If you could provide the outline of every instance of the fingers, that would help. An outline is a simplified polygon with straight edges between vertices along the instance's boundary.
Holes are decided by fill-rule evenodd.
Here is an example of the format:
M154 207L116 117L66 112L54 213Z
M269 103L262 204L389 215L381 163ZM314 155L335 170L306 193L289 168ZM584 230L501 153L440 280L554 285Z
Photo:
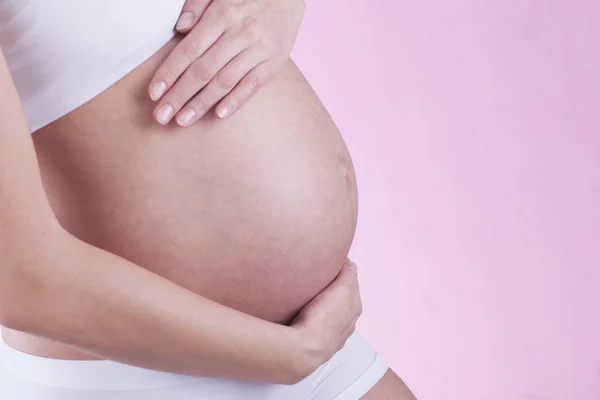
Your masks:
M184 108L177 118L177 123L182 126L188 126L192 124L204 115L220 100L232 90L237 90L237 86L242 85L247 76L254 73L256 69L251 67L261 62L257 55L251 52L244 52L232 60L226 67L219 71L211 82L194 97ZM226 108L224 112L229 112Z
M263 63L254 68L246 75L243 78L231 93L230 93L220 102L215 111L219 118L225 118L230 116L239 109L251 98L258 92L260 88L264 86L272 74L272 69L270 63Z
M362 313L363 309L362 300L360 294L359 283L357 273L357 266L354 262L350 261L341 271L348 276L345 277L347 281L346 284L349 285L350 291L348 294L348 299L351 303L354 308L356 315L355 323Z
M153 101L160 101L154 111L156 121L165 125L175 116L180 125L187 126L202 116L216 104L215 113L222 118L230 116L245 104L282 67L290 52L296 37L304 6L289 10L289 5L278 2L265 2L266 4L248 4L244 1L186 0L175 29L187 34L157 70L148 87L148 92ZM239 55L251 51L257 54L258 59L239 66L234 65L219 72ZM210 51L226 36L228 40L218 46L222 53ZM190 108L185 106L190 101Z
M178 32L184 33L188 32L194 27L206 10L210 4L212 0L187 0L183 8L175 28Z
M357 321L362 311L362 303L360 298L357 275L351 265L347 264L341 270L335 280L305 306L299 313L291 326L303 330L309 336L316 337L322 352L327 360L343 347L347 340L355 331Z
M168 124L173 116L177 114L190 100L194 98L177 119L178 123L183 126L187 126L207 112L225 93L221 94L221 97L211 100L214 95L214 84L210 85L213 89L207 88L202 90L208 83L214 80L221 86L235 85L243 75L236 71L226 67L229 62L243 50L243 43L229 40L227 33L201 57L188 68L183 75L161 99L155 108L154 115L157 122L164 125ZM201 91L201 95L195 96Z
M202 22L177 45L159 68L152 79L149 86L149 93L151 98L155 101L159 100L173 85L177 80L188 68L192 64L202 56L220 38L223 33L225 28L223 23L218 18L214 18L217 14L206 13Z
M356 264L352 262L348 262L342 269L336 280L331 284L331 288L339 296L337 300L338 307L336 309L338 314L335 318L343 317L339 320L342 324L342 329L339 334L337 345L339 350L343 347L347 339L355 332L357 322L362 312L362 303L359 291L359 285L356 273ZM342 309L347 311L346 316L343 316ZM332 316L327 317L331 320Z
M352 261L348 259L346 265L345 263L345 267L349 268L353 273L357 274L357 265Z
M351 263L343 267L337 277L328 287L324 289L319 296L325 297L334 302L337 306L342 307L352 314L352 318L358 318L362 312L362 302L360 296L360 292L358 278L354 267L351 267Z

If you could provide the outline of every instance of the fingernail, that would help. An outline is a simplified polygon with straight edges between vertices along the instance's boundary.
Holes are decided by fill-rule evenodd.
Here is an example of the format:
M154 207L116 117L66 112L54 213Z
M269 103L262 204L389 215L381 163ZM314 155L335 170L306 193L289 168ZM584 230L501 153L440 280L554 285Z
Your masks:
M350 262L348 266L353 272L357 273L357 266L354 262Z
M153 86L151 90L151 99L155 101L157 101L165 92L167 88L167 86L165 82L164 81L160 81Z
M159 109L156 115L157 115L157 119L161 124L166 125L169 121L173 115L174 109L170 104L166 104Z
M228 116L230 114L231 110L231 106L228 104L221 106L217 111L217 116L220 118L224 118Z
M187 12L182 13L176 25L176 30L180 30L188 28L192 23L195 17L194 13L189 12L185 11Z
M197 114L195 110L192 109L188 109L178 116L177 121L179 125L184 126L188 126L193 120L196 116Z

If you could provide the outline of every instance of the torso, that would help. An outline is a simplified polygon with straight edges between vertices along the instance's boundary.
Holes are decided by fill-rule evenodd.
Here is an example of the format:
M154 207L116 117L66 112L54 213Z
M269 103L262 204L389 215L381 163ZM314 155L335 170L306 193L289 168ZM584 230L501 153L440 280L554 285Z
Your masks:
M282 72L240 111L228 120L218 120L211 114L190 128L160 127L151 120L152 103L146 93L150 77L178 39L174 39L148 61L97 97L69 114L33 134L45 188L54 211L65 228L83 240L119 255L184 287L221 303L271 321L286 322L308 301L333 279L343 264L351 243L356 225L357 203L355 176L347 150L334 124L314 93L294 64L290 60ZM19 350L47 357L79 359L93 358L68 347L19 333L4 331L4 340Z

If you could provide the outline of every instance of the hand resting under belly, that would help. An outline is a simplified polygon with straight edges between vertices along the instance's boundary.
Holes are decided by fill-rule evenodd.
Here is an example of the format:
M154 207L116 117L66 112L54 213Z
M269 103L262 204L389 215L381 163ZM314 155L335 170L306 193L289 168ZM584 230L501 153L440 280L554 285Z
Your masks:
M345 260L356 227L357 199L354 171L346 148L334 124L314 93L294 64L290 60L283 71L240 111L228 120L217 120L211 113L190 128L162 127L151 121L153 104L146 96L147 81L174 43L170 43L152 58L109 89L83 106L33 135L44 184L54 210L64 227L79 238L130 260L210 299L271 321L285 322L335 277Z

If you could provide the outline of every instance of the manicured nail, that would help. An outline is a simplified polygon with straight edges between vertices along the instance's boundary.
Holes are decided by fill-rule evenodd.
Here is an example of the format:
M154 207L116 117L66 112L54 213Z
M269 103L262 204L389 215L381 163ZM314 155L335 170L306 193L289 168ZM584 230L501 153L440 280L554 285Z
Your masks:
M195 17L194 13L189 12L185 11L187 12L182 13L176 25L176 30L182 30L187 28L190 27Z
M220 118L226 118L231 112L232 107L228 104L226 104L222 106L217 110L217 116Z
M174 111L174 109L170 104L166 104L161 107L156 114L158 122L159 122L164 125L168 123L172 116Z
M167 88L166 82L160 81L153 86L151 90L151 99L155 101L159 100L163 95Z
M177 121L178 124L185 127L186 126L190 125L192 121L193 121L197 114L196 111L191 108L186 110L178 116Z

